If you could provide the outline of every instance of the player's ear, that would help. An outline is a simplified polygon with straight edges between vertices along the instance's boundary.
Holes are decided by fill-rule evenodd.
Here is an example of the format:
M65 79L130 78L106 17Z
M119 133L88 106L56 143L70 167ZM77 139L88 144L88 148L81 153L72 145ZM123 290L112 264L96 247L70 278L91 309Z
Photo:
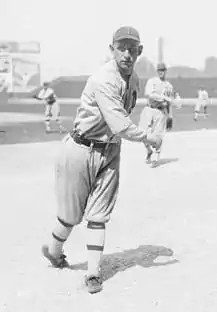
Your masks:
M143 45L139 45L138 52L138 56L140 56L142 54L143 50Z
M113 52L114 52L114 47L111 43L109 46L110 51Z

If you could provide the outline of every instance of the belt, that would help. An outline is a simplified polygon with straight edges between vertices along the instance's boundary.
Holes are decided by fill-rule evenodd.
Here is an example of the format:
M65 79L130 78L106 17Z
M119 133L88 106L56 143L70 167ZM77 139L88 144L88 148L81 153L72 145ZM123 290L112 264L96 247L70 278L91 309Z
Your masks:
M92 140L85 138L83 136L76 133L72 133L70 134L74 141L78 144L84 145L88 147L97 148L104 148L110 143L100 141Z

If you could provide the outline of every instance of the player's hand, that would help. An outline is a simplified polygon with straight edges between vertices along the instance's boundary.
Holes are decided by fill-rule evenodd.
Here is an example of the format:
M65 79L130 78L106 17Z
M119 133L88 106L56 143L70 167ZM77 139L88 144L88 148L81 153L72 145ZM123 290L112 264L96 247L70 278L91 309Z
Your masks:
M157 149L159 149L161 147L162 143L162 139L159 135L151 134L147 134L146 138L144 140L144 144L149 144L153 147Z
M166 103L171 103L172 101L171 97L166 96L162 97L164 98L164 101L168 102Z

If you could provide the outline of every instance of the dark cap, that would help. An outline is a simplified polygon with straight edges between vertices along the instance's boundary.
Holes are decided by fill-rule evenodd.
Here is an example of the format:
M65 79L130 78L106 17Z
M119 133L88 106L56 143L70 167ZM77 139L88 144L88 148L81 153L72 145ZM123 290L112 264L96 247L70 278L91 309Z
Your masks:
M124 26L122 27L121 27L114 33L113 38L113 42L115 42L124 39L130 39L134 40L138 42L140 42L140 38L139 33L136 29L130 26Z
M167 67L165 63L161 62L162 63L158 63L157 66L157 71L161 71L165 70L166 72L167 68Z

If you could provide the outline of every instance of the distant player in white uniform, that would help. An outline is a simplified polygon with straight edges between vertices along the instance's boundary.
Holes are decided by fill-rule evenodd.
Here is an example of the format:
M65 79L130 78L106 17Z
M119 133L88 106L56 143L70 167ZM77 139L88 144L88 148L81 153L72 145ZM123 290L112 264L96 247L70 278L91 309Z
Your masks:
M202 85L198 91L197 97L197 101L195 105L194 114L194 120L197 121L198 121L198 117L202 107L203 110L204 118L207 118L207 108L209 101L209 97L208 93Z
M173 96L173 88L171 84L166 79L167 66L163 63L159 63L157 66L157 70L158 76L150 79L148 81L145 88L145 96L147 99L147 105L144 109L141 114L139 126L151 133L157 135L162 138L167 130L171 130L173 121L172 116L172 110L171 106L174 99ZM151 163L152 167L156 167L160 158L161 147L154 150L149 144L146 144L147 152L146 162Z
M179 109L181 109L182 105L181 100L182 100L180 95L177 91L176 93L175 91L174 98L176 104L176 108Z
M45 122L46 132L50 132L51 130L51 118L54 116L56 122L59 128L60 132L64 131L63 130L60 119L60 109L59 104L57 100L57 97L54 91L50 86L49 82L44 82L42 90L39 93L36 97L38 99L43 101L45 105Z

